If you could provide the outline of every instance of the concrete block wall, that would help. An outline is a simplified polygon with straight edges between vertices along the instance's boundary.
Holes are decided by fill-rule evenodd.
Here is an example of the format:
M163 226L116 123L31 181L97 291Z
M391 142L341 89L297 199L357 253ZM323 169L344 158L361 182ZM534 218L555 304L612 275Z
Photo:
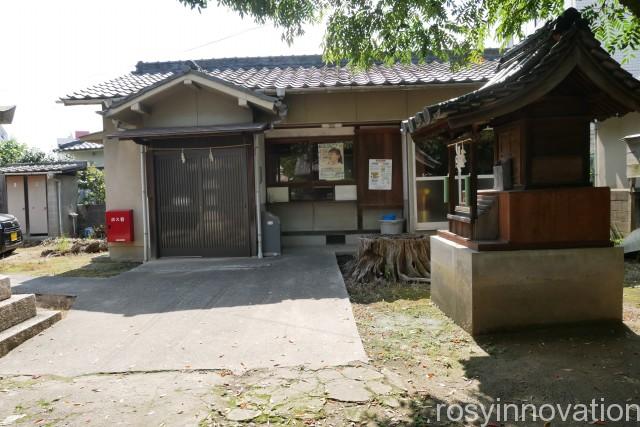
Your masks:
M626 236L627 234L631 232L631 211L632 207L631 198L632 195L628 189L611 189L611 227Z
M69 214L77 211L78 191L78 179L76 175L56 175L55 177L47 180L47 204L48 226L48 234L50 237L67 236L74 236L73 220ZM58 215L58 190L57 181L60 181L62 215L61 219L62 223L62 230L60 230L60 219Z

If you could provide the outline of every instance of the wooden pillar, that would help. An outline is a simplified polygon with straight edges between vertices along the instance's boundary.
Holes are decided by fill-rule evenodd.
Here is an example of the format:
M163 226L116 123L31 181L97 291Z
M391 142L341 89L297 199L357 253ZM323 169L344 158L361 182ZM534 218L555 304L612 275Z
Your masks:
M477 127L474 126L472 133L472 139L469 145L469 169L470 181L469 196L470 216L473 220L477 218L477 199L478 179L477 175L478 169L477 146L479 142L479 133Z
M448 151L448 184L449 188L448 201L449 208L448 210L450 214L454 214L457 201L456 195L457 193L456 179L455 156L455 145L450 145L447 147Z

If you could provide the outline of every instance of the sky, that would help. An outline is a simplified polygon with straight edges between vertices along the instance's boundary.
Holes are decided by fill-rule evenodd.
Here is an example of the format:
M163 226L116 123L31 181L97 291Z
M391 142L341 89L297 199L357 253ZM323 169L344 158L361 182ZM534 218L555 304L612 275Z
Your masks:
M154 61L239 56L255 56L321 53L321 44L324 28L320 26L308 27L306 34L289 46L280 39L280 31L269 25L261 26L226 9L215 7L214 3L201 13L186 8L176 0L44 0L20 1L0 0L0 22L3 40L0 44L0 105L17 105L13 124L4 126L10 136L23 143L48 151L56 147L57 138L67 137L76 130L101 131L101 118L96 112L100 106L64 106L56 102L60 97L91 85L123 75L133 70L138 61Z

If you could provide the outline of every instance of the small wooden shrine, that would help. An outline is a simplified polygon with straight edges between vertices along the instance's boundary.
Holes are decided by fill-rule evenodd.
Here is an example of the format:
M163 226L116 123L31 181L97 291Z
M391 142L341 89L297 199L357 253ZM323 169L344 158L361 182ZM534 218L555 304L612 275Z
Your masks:
M414 141L447 140L449 153L448 198L448 230L441 230L432 241L432 284L434 301L453 318L474 333L536 324L590 320L620 320L622 311L622 253L610 243L610 188L592 186L590 182L590 123L640 110L640 83L621 67L600 45L578 11L571 8L506 53L500 61L495 76L483 87L466 95L426 108L403 123L404 129ZM481 135L492 132L494 143L494 190L478 190L477 148ZM514 307L520 301L527 306L514 308L512 320L499 320L491 307L477 304L499 304ZM461 249L471 250L468 274L460 264L449 265ZM585 269L583 264L590 257L595 257L599 270ZM601 253L576 252L580 249L604 249ZM496 254L485 259L478 256L486 251ZM527 277L520 281L514 267ZM580 285L575 279L591 278ZM587 304L596 301L589 314Z

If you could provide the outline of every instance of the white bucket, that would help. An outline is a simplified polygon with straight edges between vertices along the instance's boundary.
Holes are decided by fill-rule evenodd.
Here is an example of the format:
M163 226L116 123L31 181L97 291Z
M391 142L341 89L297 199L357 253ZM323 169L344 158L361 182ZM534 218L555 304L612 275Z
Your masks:
M403 230L404 219L400 219L390 220L379 220L380 224L380 230L381 234L386 234L391 235L402 234Z

